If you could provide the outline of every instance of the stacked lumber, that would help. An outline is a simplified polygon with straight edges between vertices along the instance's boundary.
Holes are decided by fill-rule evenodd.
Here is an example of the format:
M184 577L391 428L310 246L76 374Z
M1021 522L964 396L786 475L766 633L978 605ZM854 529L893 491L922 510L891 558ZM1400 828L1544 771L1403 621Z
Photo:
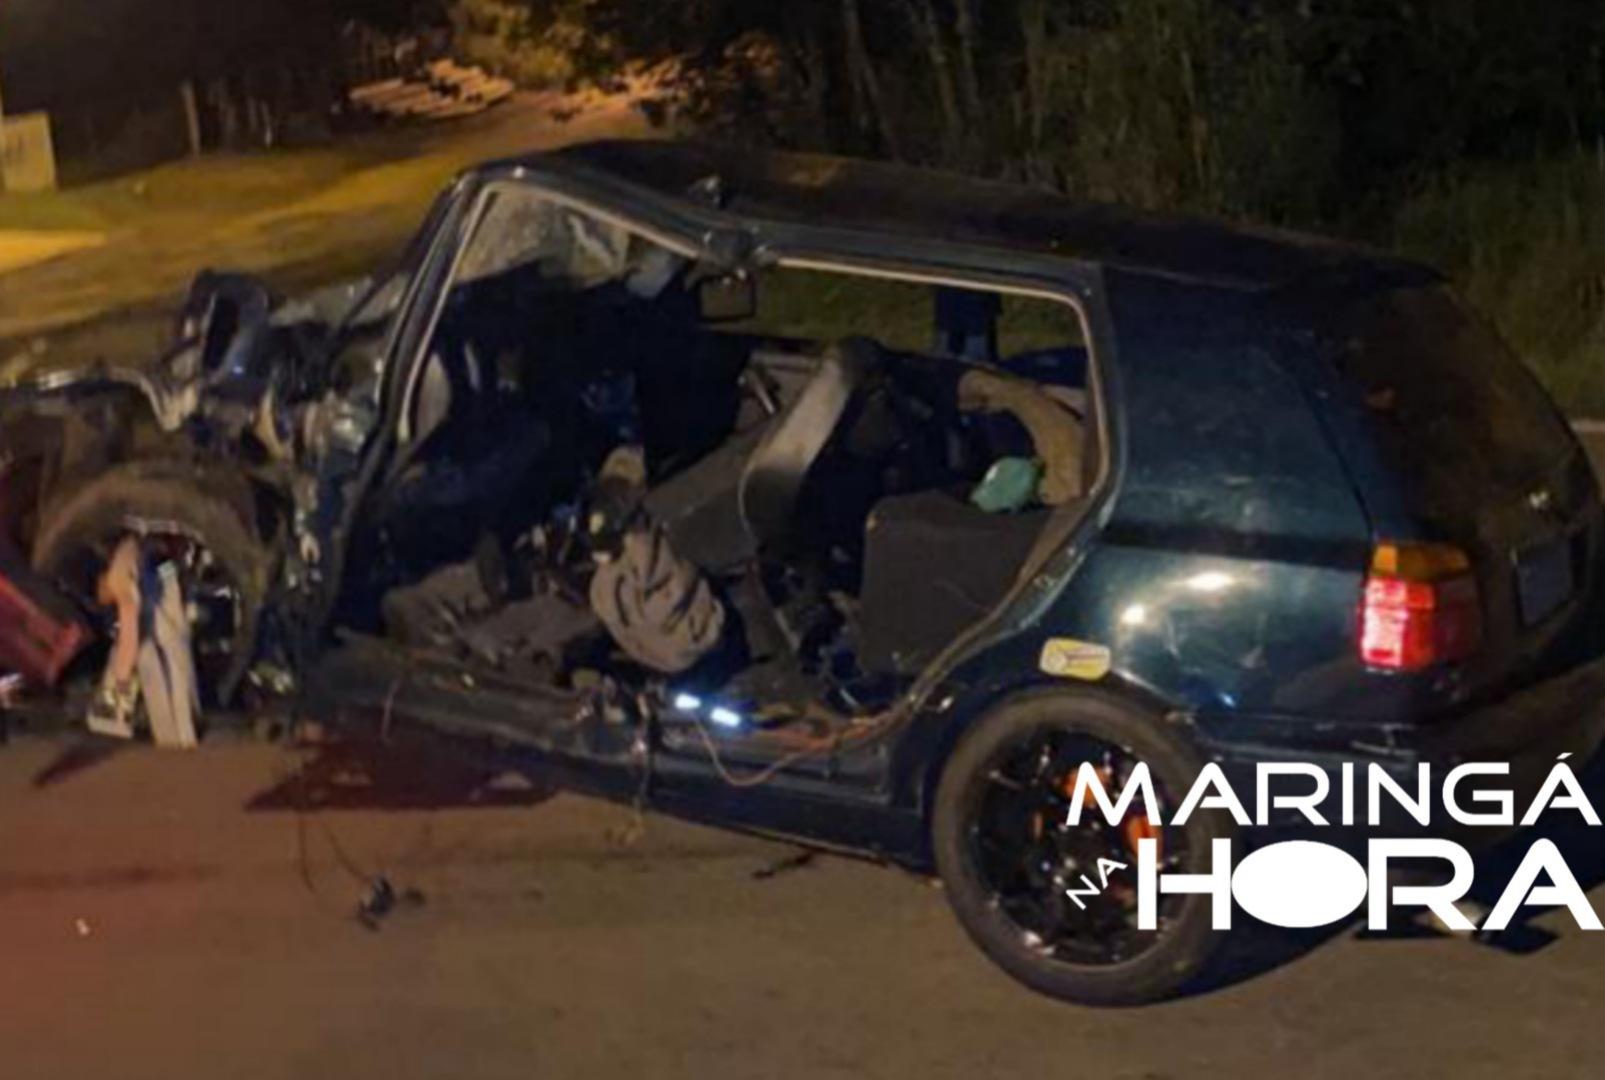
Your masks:
M476 114L509 99L516 89L510 80L489 75L480 67L462 67L449 59L432 62L411 77L386 79L358 86L349 92L348 99L358 109L388 120L443 120Z

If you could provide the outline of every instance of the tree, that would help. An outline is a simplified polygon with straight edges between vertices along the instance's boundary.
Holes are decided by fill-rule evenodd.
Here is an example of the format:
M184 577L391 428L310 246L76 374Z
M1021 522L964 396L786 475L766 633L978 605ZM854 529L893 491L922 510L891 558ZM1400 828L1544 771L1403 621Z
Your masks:
M1466 157L1526 156L1557 146L1589 143L1605 130L1600 56L1605 40L1605 7L1590 0L1553 0L1540 20L1503 0L1296 0L796 0L770 5L738 0L591 0L571 10L592 49L575 70L602 73L628 61L673 63L681 106L707 128L783 145L890 157L1062 188L1096 197L1302 222L1328 221L1391 202L1396 193ZM499 6L551 12L558 0L493 0Z

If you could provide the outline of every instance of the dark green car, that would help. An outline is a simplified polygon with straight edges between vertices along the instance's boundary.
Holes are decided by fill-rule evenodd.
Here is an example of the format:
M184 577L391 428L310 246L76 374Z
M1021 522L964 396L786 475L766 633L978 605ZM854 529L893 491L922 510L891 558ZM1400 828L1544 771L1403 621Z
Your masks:
M212 275L197 287L173 352L154 368L47 374L7 392L0 431L35 433L8 457L10 530L37 570L91 610L96 561L128 532L194 570L197 664L214 709L291 694L302 709L431 734L585 789L692 818L872 855L938 874L965 929L1008 972L1043 992L1083 1002L1141 1002L1168 994L1201 970L1216 944L1206 896L1163 896L1154 930L1138 928L1136 890L1118 880L1080 891L1090 867L1131 866L1144 839L1169 871L1197 873L1232 827L1205 813L1178 827L1137 818L1069 824L1082 764L1117 788L1144 763L1167 810L1210 762L1239 778L1264 761L1383 764L1391 776L1464 760L1516 762L1518 776L1597 746L1601 504L1585 454L1537 383L1429 268L1324 241L1085 205L1034 191L867 163L665 143L601 143L475 169L444 195L398 269L363 286L286 304L245 279Z

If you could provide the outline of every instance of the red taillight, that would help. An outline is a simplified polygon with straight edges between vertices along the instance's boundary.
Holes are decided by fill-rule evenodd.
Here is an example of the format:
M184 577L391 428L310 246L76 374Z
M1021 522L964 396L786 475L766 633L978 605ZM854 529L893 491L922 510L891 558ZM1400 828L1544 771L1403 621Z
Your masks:
M1363 661L1370 667L1401 671L1417 671L1438 664L1463 659L1474 652L1481 640L1481 615L1477 587L1465 554L1444 544L1382 544L1376 548L1364 590L1360 624L1360 649Z

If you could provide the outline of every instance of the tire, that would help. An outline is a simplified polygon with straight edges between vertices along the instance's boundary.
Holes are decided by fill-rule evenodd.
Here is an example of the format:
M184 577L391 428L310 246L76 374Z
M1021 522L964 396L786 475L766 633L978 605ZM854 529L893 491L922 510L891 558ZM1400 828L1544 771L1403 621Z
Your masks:
M54 581L63 582L82 573L83 563L121 536L154 523L173 526L205 548L237 587L239 598L238 624L229 640L232 659L207 690L218 703L229 703L251 663L255 649L257 624L272 576L273 561L269 547L257 536L249 488L240 477L213 467L163 460L121 464L50 501L41 511L31 557L34 568ZM78 580L71 585L80 593L85 583Z
M1044 738L1089 739L1123 748L1136 761L1146 762L1161 795L1165 825L1203 765L1192 749L1161 726L1163 721L1105 693L1041 691L1010 698L984 715L965 735L944 767L936 792L932 826L933 855L950 904L961 925L985 954L1012 977L1037 991L1062 1000L1089 1005L1136 1005L1168 998L1204 967L1227 934L1210 929L1210 897L1201 894L1164 897L1170 907L1166 926L1136 954L1099 963L1080 963L1044 953L1040 937L1034 945L1031 933L1005 911L1002 895L988 879L980 842L981 817L1000 770L999 763ZM1219 812L1193 813L1184 828L1172 831L1186 843L1175 872L1204 873L1209 868L1212 839L1233 834L1234 822ZM1094 806L1082 822L1102 817ZM1135 857L1125 873L1136 875ZM1082 836L1082 830L1066 830L1067 835Z

